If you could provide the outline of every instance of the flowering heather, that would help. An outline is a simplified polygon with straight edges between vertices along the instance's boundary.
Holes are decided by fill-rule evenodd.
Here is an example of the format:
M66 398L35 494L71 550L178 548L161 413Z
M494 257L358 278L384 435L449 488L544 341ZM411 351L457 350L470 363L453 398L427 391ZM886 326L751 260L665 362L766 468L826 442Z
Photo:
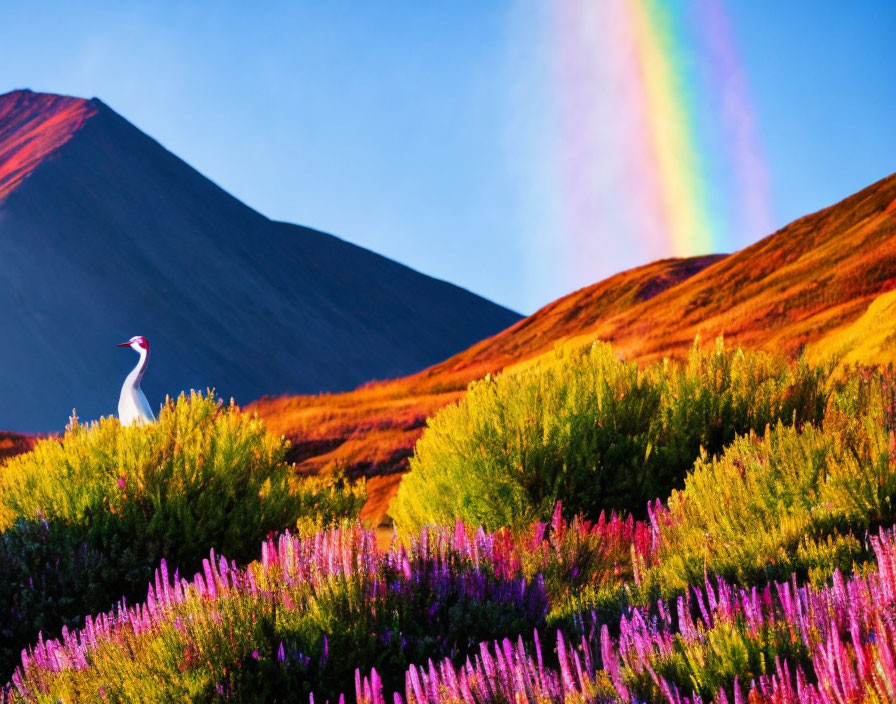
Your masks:
M815 704L896 701L896 533L889 532L896 521L896 397L881 377L858 373L832 391L820 425L776 423L762 433L739 436L717 456L704 452L668 505L649 503L645 522L614 514L566 520L558 503L549 522L485 531L458 522L452 527L425 527L414 537L379 550L373 534L354 524L311 533L314 523L266 540L248 567L212 554L176 564L197 573L189 580L161 561L144 602L133 606L123 598L115 609L29 641L1 698L5 701L259 701L340 702L352 697L365 704L657 702L811 702ZM30 581L32 562L19 559L22 546L49 566L65 541L59 516L25 522L18 507L0 541L0 564L15 567L10 595L78 592L69 572L93 574L94 553L87 550ZM115 498L107 515L118 521L132 491L144 495L145 473L115 464L93 483L100 495ZM87 477L90 471L89 453L73 451L115 429L102 425L95 438L74 430L64 448L42 445L42 453L69 452ZM195 495L221 519L232 516L197 483ZM67 512L93 531L96 513L74 502ZM13 474L7 474L16 503L33 500ZM240 478L227 454L220 457L226 481ZM173 477L194 466L184 458ZM251 556L251 541L233 542ZM706 418L717 417L707 396ZM219 422L239 425L239 418L226 416ZM270 500L264 485L255 498Z
M157 701L159 696L201 697L210 692L258 691L256 679L277 691L312 684L318 692L330 692L359 666L406 666L411 658L456 656L492 633L522 633L545 621L548 603L542 578L527 581L522 577L517 556L503 542L482 532L469 536L464 529L426 531L408 548L396 545L390 552L378 551L374 534L355 527L325 531L305 540L286 534L263 543L261 559L244 569L212 554L191 581L170 573L163 561L143 605L129 606L122 602L114 611L87 620L84 629L63 632L61 639L42 640L23 654L22 665L13 677L13 697L82 700L98 699L100 689L113 700Z
M556 653L550 653L551 666L547 666L537 632L531 649L520 640L485 643L459 667L447 660L408 668L403 692L384 697L382 683L375 671L363 678L356 673L356 700L364 704L407 703L430 704L501 702L602 702L657 701L684 704L715 700L720 703L829 704L896 701L896 628L892 619L896 603L896 543L891 532L872 540L879 570L867 576L846 580L837 572L831 585L822 589L782 583L759 590L732 587L721 581L678 600L673 610L658 602L649 616L636 608L622 623L618 640L612 639L607 628L592 629L574 645L558 632ZM765 655L755 661L766 671L752 675L737 658L748 654L751 648ZM729 682L702 695L694 689L705 688L720 675L712 667L728 666ZM679 683L667 674L676 658L685 677Z
M25 653L13 680L12 696L91 699L102 689L107 697L150 702L159 690L200 697L209 692L313 690L319 695L335 696L356 668L377 668L391 687L398 684L410 662L464 657L483 640L529 633L545 623L550 603L563 603L571 587L616 589L633 575L631 565L651 561L657 539L648 525L614 515L590 522L578 518L566 523L558 505L551 524L536 524L516 539L509 531L475 532L458 523L453 530L429 528L407 546L397 542L385 553L377 548L374 534L353 526L321 532L303 540L287 533L263 543L260 560L242 569L213 553L191 581L183 578L162 562L143 604L130 606L123 602L111 612L87 619L84 629L63 631L61 639L41 639ZM561 590L550 596L546 580ZM334 653L352 653L352 658L330 656Z
M617 702L618 696L606 674L596 669L593 657L593 644L583 637L577 646L566 642L562 633L557 633L557 651L546 654L558 664L553 667L546 666L537 630L532 648L527 650L521 637L514 642L507 638L491 643L482 642L477 651L457 668L447 659L436 665L430 660L426 666L412 666L407 670L403 695L397 692L390 698L396 704L444 704L460 702L475 704L483 702ZM356 672L355 688L358 704L386 704L381 680L375 670L362 679Z
M26 652L7 692L10 701L132 701L288 698L293 701L335 700L354 674L358 702L407 704L460 702L663 701L688 704L705 701L797 702L891 701L896 677L896 632L892 615L896 609L896 541L890 532L871 539L878 571L846 580L838 571L827 588L800 587L793 581L757 588L734 587L719 579L670 603L627 610L616 637L593 615L580 620L582 633L571 639L558 632L556 650L544 651L537 630L531 642L522 639L543 623L549 602L541 575L527 581L522 575L521 551L527 541L530 552L541 527L516 544L504 533L471 532L459 523L454 530L427 529L410 545L378 551L373 534L355 526L327 531L303 540L286 534L263 543L261 559L243 570L213 554L190 582L160 566L144 604L120 607L55 640L41 640ZM558 518L540 548L573 528ZM491 634L504 630L504 636L473 636L479 619Z
M86 426L73 417L63 437L38 440L34 450L0 465L0 679L7 679L18 662L21 649L35 641L39 632L56 637L63 627L83 627L85 615L109 609L123 596L133 601L141 597L162 557L190 572L198 568L212 546L244 565L256 556L259 543L271 532L358 515L364 500L364 486L295 477L292 468L283 462L285 441L268 433L260 421L208 395L194 394L165 402L156 423L124 427L113 417Z
M592 628L575 643L557 632L555 652L543 652L537 631L530 648L521 639L484 642L458 666L447 659L408 667L402 691L388 695L375 669L366 676L355 675L355 697L360 704L443 704L497 702L622 702L652 701L687 704L713 700L720 703L841 704L848 702L891 702L896 700L896 629L892 616L896 603L896 543L891 533L872 540L879 572L846 580L837 572L830 587L819 589L783 583L760 590L736 588L721 581L678 600L673 610L658 602L650 617L636 609L623 621L618 641L611 638L608 628ZM743 665L732 660L748 650L748 640L766 655L758 661L768 672L754 676L733 674L725 687L718 687L702 696L693 687L706 687L710 677L709 668L728 657L734 667ZM680 685L662 673L676 657L690 670L686 685ZM739 651L734 631L744 645Z
M761 589L736 587L719 580L676 600L674 604L657 603L652 610L634 609L622 619L618 641L613 644L603 629L602 658L621 698L688 704L710 699L741 702L747 693L750 701L827 703L869 701L893 701L896 696L896 633L893 616L896 611L896 540L892 531L871 539L878 570L864 577L856 575L847 581L838 570L827 588L797 587L795 579Z

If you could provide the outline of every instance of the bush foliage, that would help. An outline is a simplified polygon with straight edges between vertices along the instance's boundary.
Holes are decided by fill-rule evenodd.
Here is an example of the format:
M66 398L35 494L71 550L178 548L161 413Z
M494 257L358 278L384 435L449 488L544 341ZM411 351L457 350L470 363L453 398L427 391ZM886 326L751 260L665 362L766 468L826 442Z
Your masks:
M665 590L678 590L701 581L707 572L746 584L756 584L768 580L785 580L794 572L818 582L827 579L835 567L848 572L854 561L863 559L868 550L863 537L878 527L896 523L896 446L894 442L894 398L892 386L867 372L855 375L834 394L822 424L798 429L781 423L763 433L738 437L719 458L701 457L686 480L684 490L671 494L659 570Z
M523 525L549 516L557 500L569 511L596 517L604 508L642 513L649 500L667 497L672 489L681 486L684 476L702 451L715 456L737 435L780 422L789 424L821 421L826 399L823 370L763 353L728 349L719 341L709 348L695 344L685 365L667 361L642 368L620 359L607 343L578 349L559 348L537 367L472 383L466 396L431 419L417 446L391 511L400 531L414 532L427 523L451 523L457 519L494 528L504 525Z
M110 608L123 595L130 600L140 598L161 558L184 570L195 570L213 546L243 563L255 557L259 541L268 533L294 527L299 519L318 522L358 514L364 498L363 489L298 480L284 462L285 442L267 433L262 423L206 395L195 394L166 402L156 423L124 428L111 416L89 426L73 423L61 440L42 439L29 454L17 456L0 469L0 612L11 615L0 630L0 668L8 674L23 647L42 631L48 635L83 622L83 615Z

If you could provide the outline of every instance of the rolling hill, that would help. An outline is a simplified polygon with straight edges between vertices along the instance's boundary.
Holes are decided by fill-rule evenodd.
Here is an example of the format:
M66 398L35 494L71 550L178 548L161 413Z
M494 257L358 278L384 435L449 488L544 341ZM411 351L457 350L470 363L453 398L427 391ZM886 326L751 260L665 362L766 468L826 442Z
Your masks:
M849 361L886 362L896 359L896 322L891 291L896 290L896 173L833 206L796 221L751 246L731 255L662 261L625 272L559 299L500 333L420 373L390 382L370 384L346 394L265 399L249 406L275 430L293 439L293 456L303 471L326 472L339 467L351 474L368 476L370 500L364 515L375 522L383 517L427 416L460 397L468 381L520 364L528 363L557 344L608 340L628 358L646 361L684 355L697 335L709 340L722 334L731 343L795 355L803 351L814 360L850 354Z
M263 417L271 429L288 437L292 442L290 457L303 472L316 473L342 469L352 476L367 476L369 500L363 517L377 523L382 518L428 417L460 397L469 382L549 351L558 342L655 295L722 259L724 254L704 257L663 260L621 273L555 301L506 330L425 371L403 379L368 384L350 393L261 399L247 408Z
M371 379L396 377L423 369L518 321L520 316L456 286L432 278L328 234L266 218L234 198L99 101L21 91L0 95L0 303L6 332L0 350L0 428L15 431L59 431L75 406L84 420L115 412L120 385L137 358L114 344L140 333L152 343L152 357L143 385L153 407L183 389L215 387L220 395L244 403L263 395L347 390Z

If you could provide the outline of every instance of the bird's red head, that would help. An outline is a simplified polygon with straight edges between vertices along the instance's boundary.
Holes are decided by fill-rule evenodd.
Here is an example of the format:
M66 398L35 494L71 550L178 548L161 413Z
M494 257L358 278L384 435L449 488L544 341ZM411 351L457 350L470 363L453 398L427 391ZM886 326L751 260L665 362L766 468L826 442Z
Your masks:
M142 349L143 350L149 350L149 344L146 338L142 336L134 336L129 341L117 344L120 347L131 347L136 350Z

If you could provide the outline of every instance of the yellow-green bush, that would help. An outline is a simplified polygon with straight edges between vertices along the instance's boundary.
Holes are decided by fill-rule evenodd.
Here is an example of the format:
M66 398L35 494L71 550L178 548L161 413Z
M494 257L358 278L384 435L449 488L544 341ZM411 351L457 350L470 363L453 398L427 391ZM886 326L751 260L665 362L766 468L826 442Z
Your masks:
M826 402L823 370L763 353L728 349L719 341L708 349L695 344L685 365L667 361L642 368L618 358L609 345L600 343L578 349L560 348L533 368L473 383L464 399L432 418L411 459L411 467L390 510L401 531L414 532L427 523L451 523L456 519L493 528L547 518L558 499L570 514L580 511L593 518L606 507L643 513L647 502L680 487L685 474L702 450L715 455L739 433L764 429L768 423L819 422Z
M79 522L98 509L120 514L124 506L140 501L152 511L191 499L196 502L195 514L223 514L236 494L253 493L256 500L264 487L266 512L283 516L289 513L288 471L283 463L285 448L283 441L267 433L261 421L242 415L235 406L222 406L211 396L194 395L167 402L155 423L122 427L114 417L107 417L91 425L73 424L61 440L51 439L40 441L32 452L14 458L0 470L0 529L6 529L15 518L41 516L48 520L58 519ZM227 530L240 530L235 524Z
M74 424L61 439L42 439L31 452L12 459L0 469L0 611L13 614L9 627L0 629L0 669L4 670L14 661L22 647L36 638L39 628L52 633L63 625L75 626L84 615L107 609L123 595L130 600L142 597L158 563L164 557L174 567L191 574L212 548L241 563L256 558L259 543L270 532L303 525L321 525L339 517L357 516L364 499L363 486L343 486L342 481L300 480L284 461L285 441L268 433L261 421L216 401L213 395L194 394L167 401L155 423L124 428L111 416L89 426Z
M686 480L683 492L672 492L657 573L666 590L674 592L701 581L705 571L750 585L770 579L785 580L794 572L823 582L838 567L847 572L866 551L863 540L866 531L896 522L896 454L893 450L892 392L880 378L866 373L856 375L834 394L821 427L805 426L800 429L779 424L760 435L739 436L719 458L701 457Z

